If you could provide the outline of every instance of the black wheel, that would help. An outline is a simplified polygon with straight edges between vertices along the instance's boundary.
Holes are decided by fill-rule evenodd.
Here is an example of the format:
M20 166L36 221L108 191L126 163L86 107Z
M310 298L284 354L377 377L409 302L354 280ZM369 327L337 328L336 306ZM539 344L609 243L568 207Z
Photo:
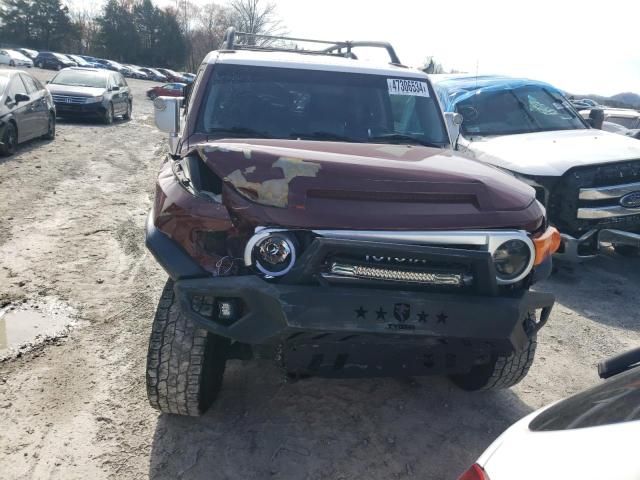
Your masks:
M15 61L11 60L10 59L9 66L14 67L15 67Z
M149 98L152 100L155 100L155 97L156 99L158 95L154 92L152 92L149 94Z
M57 64L59 65L56 65L56 70L58 70L58 71L62 69L62 65L61 64Z
M198 327L185 316L181 311L173 290L173 281L168 279L158 305L152 328L147 359L146 380L148 398L152 407L165 413L193 416L200 416L212 405L221 389L230 341L224 338L210 333Z
M109 103L103 115L103 122L108 125L112 124L114 120L114 108L112 103Z
M0 144L0 155L5 156L11 155L15 152L17 144L18 137L17 130L14 124L10 122L6 127L4 133L2 137L2 144Z
M124 115L123 113L123 119L126 120L130 120L132 115L132 103L133 102L129 101L127 103L127 109L125 113Z
M632 257L637 256L640 251L637 247L629 245L615 244L613 246L615 251L619 254L626 257Z
M537 333L531 333L526 347L519 353L514 352L507 356L495 355L489 364L475 366L468 374L454 375L450 376L451 380L462 389L470 391L507 389L515 385L525 378L533 362L537 344ZM535 332L535 312L529 312L525 321L526 329L530 332Z
M37 68L43 69L44 67L44 66L42 62L38 62L36 65Z
M53 140L55 139L56 131L56 119L55 114L51 113L49 115L47 132L45 133L44 138L48 140Z

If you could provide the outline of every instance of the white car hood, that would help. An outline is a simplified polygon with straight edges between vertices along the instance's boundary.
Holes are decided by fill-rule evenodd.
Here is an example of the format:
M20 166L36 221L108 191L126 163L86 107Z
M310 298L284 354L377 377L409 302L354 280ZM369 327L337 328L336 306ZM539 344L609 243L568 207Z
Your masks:
M638 461L638 440L640 436L640 421L635 421L596 427L559 431L530 432L528 424L548 406L516 423L497 439L477 461L486 471L491 480L565 480L569 479L592 480L640 480L640 461Z
M53 84L48 84L47 87L51 94L57 94L78 96L89 97L99 96L105 94L106 88L83 87L79 86L73 86Z
M472 142L461 138L460 151L478 160L498 167L525 175L540 176L561 176L572 167L636 159L640 159L640 141L632 138L594 129L584 129L582 130L569 130L520 134L491 137L475 137Z

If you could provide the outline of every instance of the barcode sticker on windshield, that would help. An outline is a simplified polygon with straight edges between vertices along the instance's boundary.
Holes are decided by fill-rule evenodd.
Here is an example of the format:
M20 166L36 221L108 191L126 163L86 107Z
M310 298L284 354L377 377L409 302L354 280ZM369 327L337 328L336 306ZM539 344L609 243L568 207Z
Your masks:
M395 79L387 79L389 94L392 95L403 95L414 96L429 97L429 91L426 82L417 80Z

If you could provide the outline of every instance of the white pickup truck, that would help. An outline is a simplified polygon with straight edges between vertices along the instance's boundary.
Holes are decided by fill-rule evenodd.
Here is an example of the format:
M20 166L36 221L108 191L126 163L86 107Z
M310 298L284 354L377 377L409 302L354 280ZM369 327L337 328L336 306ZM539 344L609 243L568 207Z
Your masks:
M532 80L495 76L455 76L431 75L444 111L461 114L447 117L454 147L465 155L508 171L536 189L538 200L546 206L550 221L563 233L563 243L559 256L567 260L578 261L597 255L602 244L612 244L617 252L626 255L637 254L640 249L640 141L600 130L603 119L602 111L594 110L590 118L584 119L571 105L562 92L548 84Z

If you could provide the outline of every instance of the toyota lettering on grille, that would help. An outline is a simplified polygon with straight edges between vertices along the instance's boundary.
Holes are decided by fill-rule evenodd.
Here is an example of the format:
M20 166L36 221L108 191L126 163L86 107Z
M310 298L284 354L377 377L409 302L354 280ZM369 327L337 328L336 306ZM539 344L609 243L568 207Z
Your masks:
M640 207L640 191L635 191L637 192L632 192L625 195L619 201L620 205L626 208L636 208Z

